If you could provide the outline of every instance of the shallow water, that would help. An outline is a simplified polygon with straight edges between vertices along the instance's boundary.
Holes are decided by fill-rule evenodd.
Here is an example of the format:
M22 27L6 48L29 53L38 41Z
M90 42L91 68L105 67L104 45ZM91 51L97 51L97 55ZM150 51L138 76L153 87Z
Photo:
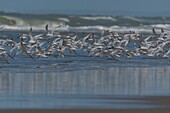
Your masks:
M67 56L64 58L53 58L33 60L34 59L27 58L27 56L20 56L15 59L10 61L10 64L0 64L0 109L25 108L39 108L43 109L52 108L61 108L59 109L68 108L96 108L100 109L109 108L122 108L126 109L135 108L169 108L169 101L157 101L157 100L165 97L169 98L170 94L170 71L169 62L167 62L167 59L127 59L122 59L116 62L110 59L89 57L85 56L76 56Z

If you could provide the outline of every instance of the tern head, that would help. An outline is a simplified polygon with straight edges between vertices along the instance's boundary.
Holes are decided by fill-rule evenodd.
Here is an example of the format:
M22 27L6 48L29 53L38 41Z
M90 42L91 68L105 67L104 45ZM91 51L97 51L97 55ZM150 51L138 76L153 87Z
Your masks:
M32 26L30 29L30 32L32 32Z
M164 33L163 27L162 29L161 27L161 32Z
M154 28L153 27L152 32L155 36L156 34L157 36L157 34Z
M29 33L29 35L32 35L32 28L31 26Z
M48 29L48 23L45 27L45 29L48 33L49 30Z

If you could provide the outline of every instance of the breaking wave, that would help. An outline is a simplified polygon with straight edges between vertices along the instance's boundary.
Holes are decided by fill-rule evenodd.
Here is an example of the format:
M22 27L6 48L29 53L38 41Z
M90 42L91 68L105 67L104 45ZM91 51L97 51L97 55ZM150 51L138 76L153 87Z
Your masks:
M86 20L95 20L93 21L100 20L105 20L118 21L114 18L109 16L107 17L102 16L104 17L100 16L96 17L95 16L93 17L92 17L88 16L90 17L86 16L81 16L83 17L79 17Z

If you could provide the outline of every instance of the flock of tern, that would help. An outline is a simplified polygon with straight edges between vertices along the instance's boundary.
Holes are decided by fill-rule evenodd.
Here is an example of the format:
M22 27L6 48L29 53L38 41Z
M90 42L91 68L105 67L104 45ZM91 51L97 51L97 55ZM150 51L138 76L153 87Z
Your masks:
M56 30L50 30L48 29L48 25L46 25L45 28L45 32L40 34L34 35L32 32L32 27L27 34L19 33L19 37L15 37L20 39L19 40L18 42L11 39L0 39L0 57L2 62L4 62L9 63L8 59L10 58L14 60L16 56L20 54L24 54L33 59L37 59L41 57L47 58L50 57L63 57L65 56L67 52L69 52L76 55L80 54L80 50L87 52L89 56L100 57L108 57L114 59L112 60L116 60L120 57L130 58L135 57L143 57L147 56L152 57L166 58L170 59L170 35L162 29L160 34L156 33L154 28L153 27L152 32L150 35L144 36L140 33L136 33L131 31L128 33L124 34L120 34L110 31L103 31L99 34L93 33L86 34L88 33L79 33L77 32L73 34L66 34L68 33L63 34L55 31ZM4 26L0 28L1 29L5 28L4 27Z

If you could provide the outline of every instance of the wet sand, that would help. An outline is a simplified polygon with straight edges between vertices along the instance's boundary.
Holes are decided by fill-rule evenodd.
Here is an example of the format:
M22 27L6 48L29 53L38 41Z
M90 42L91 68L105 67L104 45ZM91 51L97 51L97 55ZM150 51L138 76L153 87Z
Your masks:
M68 56L64 58L60 58L56 59L54 58L33 60L28 58L23 55L16 59L10 61L10 64L0 64L0 113L71 113L134 113L170 113L170 71L169 62L165 59L147 59L143 60L133 59L128 60L125 62L114 62L109 59L105 59L81 56L79 57L72 56Z
M170 86L169 82L170 80L169 67L163 67L113 67L101 69L86 70L51 72L39 72L35 73L27 72L10 72L4 71L0 73L0 113L7 112L36 112L49 112L70 112L70 108L74 112L80 112L80 110L83 112L106 112L104 111L111 112L115 111L118 112L132 112L132 111L136 112L161 111L170 112Z
M48 109L50 110L46 109L47 110L39 109L28 109L22 110L17 109L13 110L0 110L1 113L170 113L170 109L101 109L103 110L95 109L66 109L68 110L62 109Z

